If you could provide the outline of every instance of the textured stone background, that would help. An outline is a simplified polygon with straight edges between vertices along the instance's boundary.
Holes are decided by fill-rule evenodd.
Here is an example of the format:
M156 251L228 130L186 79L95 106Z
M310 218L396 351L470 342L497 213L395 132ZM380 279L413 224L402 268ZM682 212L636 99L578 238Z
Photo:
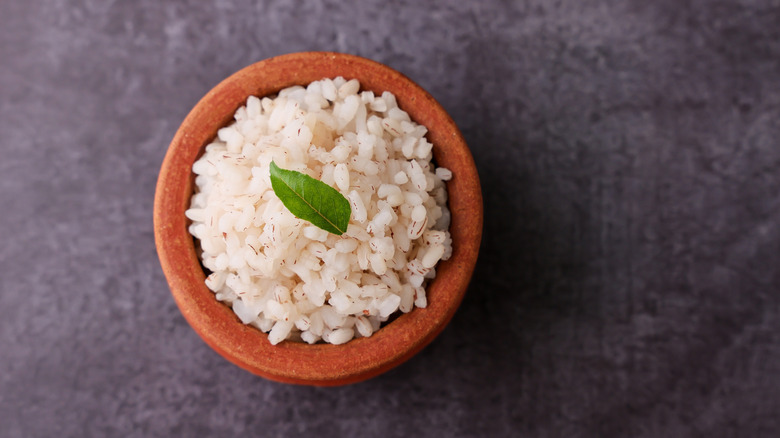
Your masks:
M780 69L780 4L776 1L607 0L282 2L27 1L0 2L0 437L78 437L231 436L243 432L259 436L767 437L780 435ZM175 129L195 102L223 77L256 60L301 50L335 50L366 56L397 68L427 89L449 110L470 143L484 186L486 225L481 259L464 305L441 337L414 359L377 379L348 387L324 389L283 385L259 379L225 362L193 333L173 303L156 257L152 231L152 201L158 168Z

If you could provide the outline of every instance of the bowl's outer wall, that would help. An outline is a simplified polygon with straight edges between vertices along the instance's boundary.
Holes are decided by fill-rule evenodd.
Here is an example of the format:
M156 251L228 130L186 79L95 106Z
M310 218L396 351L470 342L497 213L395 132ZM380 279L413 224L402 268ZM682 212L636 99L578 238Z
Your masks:
M175 135L164 159L157 184L154 209L155 240L162 267L174 297L185 318L206 343L234 364L263 377L282 382L327 386L357 382L380 374L407 360L433 340L449 322L463 298L476 263L482 233L483 215L481 191L475 164L461 133L445 110L423 89L401 74L381 64L357 56L326 52L303 52L271 58L246 67L224 80L202 98L185 119ZM213 140L218 129L228 124L249 95L266 96L292 85L304 85L323 78L337 76L360 79L362 89L378 93L389 91L395 95L399 105L417 122L427 127L436 164L453 170L453 179L447 183L452 220L450 230L453 241L453 256L437 266L437 277L428 285L428 307L404 314L368 338L359 338L342 345L283 342L275 346L268 342L267 335L254 328L241 324L230 308L218 302L204 284L205 276L195 251L194 241L187 231L188 221L184 214L189 205L193 187L192 165L207 144Z

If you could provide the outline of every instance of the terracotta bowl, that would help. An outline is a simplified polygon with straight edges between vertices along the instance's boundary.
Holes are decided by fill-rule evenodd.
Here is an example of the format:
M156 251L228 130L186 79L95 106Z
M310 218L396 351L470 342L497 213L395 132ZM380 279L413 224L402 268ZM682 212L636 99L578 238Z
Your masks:
M242 69L221 82L196 104L177 131L164 159L157 184L154 207L154 225L156 245L162 267L174 298L186 320L208 345L234 364L260 376L282 382L327 386L357 382L380 374L407 360L432 341L445 327L462 301L476 262L482 233L482 200L478 175L470 152L460 132L448 114L426 91L401 74L379 63L355 56L322 52L307 52L285 55L265 60ZM185 216L193 190L192 164L216 135L217 130L231 121L237 108L245 104L247 97L272 95L289 85L304 85L324 77L358 78L363 89L380 93L386 90L394 93L400 106L417 122L428 128L428 140L432 142L435 163L453 170L454 178L447 183L452 220L453 256L437 266L437 276L427 287L428 307L403 314L367 338L359 338L342 345L309 344L287 341L274 346L269 343L267 335L253 327L242 324L229 307L217 301L214 295L205 285L205 275L196 253L194 239L187 233L188 221Z

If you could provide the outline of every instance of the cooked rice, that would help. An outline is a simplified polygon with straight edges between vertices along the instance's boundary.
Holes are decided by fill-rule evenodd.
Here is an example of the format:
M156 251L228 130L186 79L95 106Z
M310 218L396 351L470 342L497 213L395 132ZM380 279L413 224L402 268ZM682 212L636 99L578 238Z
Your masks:
M370 91L360 92L360 82L339 77L284 89L274 98L251 97L235 114L235 121L221 130L193 167L197 189L185 214L192 222L188 231L199 240L202 264L212 272L205 281L218 300L229 304L240 320L267 333L272 345L287 339L314 343L322 341L340 345L356 337L369 337L393 314L427 306L425 286L435 275L437 261L448 259L452 253L445 183L453 172L431 164L432 146L425 137L427 129L411 120L388 91L377 97ZM305 173L336 188L351 203L352 213L348 229L342 236L333 235L291 215L272 190L268 167L272 160L280 167Z

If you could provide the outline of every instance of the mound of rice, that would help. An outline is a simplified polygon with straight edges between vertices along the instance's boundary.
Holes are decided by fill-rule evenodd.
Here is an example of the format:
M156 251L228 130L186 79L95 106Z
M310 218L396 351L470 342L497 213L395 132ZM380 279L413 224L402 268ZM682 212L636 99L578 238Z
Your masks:
M196 190L186 215L192 222L188 231L199 241L202 263L211 273L205 283L216 295L216 299L229 304L240 320L268 333L272 345L287 339L314 343L322 341L340 345L356 337L370 337L394 312L409 312L415 307L427 307L425 283L435 276L435 265L452 254L445 183L452 175L451 171L431 164L432 146L425 138L426 128L413 122L391 93L360 92L360 82L339 77L284 89L274 98L251 97L235 114L235 121L218 131L218 135L194 166ZM338 237L295 217L286 209L271 188L268 165L273 161L282 168L303 172L334 187L350 201L352 212L347 232Z

